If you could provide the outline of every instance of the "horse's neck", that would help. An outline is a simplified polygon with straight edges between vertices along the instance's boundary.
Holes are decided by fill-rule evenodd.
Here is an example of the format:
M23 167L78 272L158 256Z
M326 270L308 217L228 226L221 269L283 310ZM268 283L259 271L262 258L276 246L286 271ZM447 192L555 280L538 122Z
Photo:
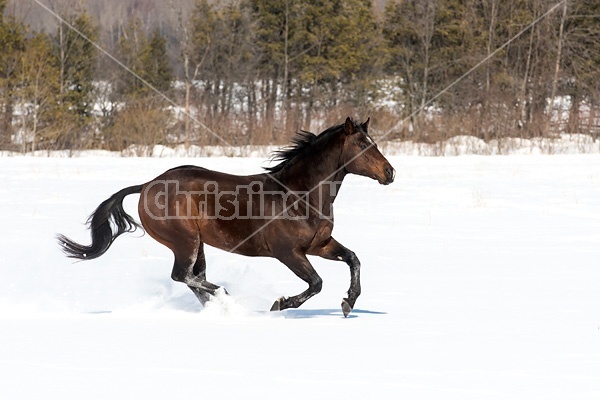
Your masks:
M340 160L343 146L343 142L334 137L329 140L335 141L329 145L324 145L310 153L303 159L291 165L282 172L281 177L282 183L292 190L297 191L311 191L317 188L321 184L331 184L335 183L335 194L336 194L346 174L346 172Z

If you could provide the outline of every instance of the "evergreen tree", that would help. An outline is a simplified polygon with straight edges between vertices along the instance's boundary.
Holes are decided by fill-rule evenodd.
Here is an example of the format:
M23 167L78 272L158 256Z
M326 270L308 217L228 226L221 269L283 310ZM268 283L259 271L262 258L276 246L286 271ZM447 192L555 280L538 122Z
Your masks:
M311 85L325 85L333 87L338 83L349 83L361 78L373 71L373 67L377 62L379 40L369 1L360 0L338 1L329 2L313 1L305 3L304 13L301 18L304 29L302 40L304 44L304 54L300 57L301 69L299 78Z
M234 111L234 101L247 104L250 100L250 92L256 78L257 56L257 49L253 27L253 19L247 2L232 2L215 11L212 27L202 27L198 29L210 29L212 33L208 50L205 57L199 77L204 82L204 89L209 101L209 115L215 117L218 113L225 118Z
M251 0L252 12L256 16L257 24L255 29L260 53L260 57L258 65L258 74L262 82L262 98L266 99L263 119L275 119L276 104L279 100L283 103L283 118L287 118L290 103L301 91L298 78L300 68L299 57L306 52L301 35L302 28L301 17L305 3L288 0Z
M20 63L21 56L25 48L25 26L13 17L4 15L4 9L7 1L3 0L0 3L0 50L0 88L0 145L8 145L12 141L11 137L13 133L13 116L15 105L15 92L18 80L18 70Z
M139 145L148 146L146 150L151 150L152 146L165 141L173 124L171 112L167 107L162 95L169 90L173 79L167 54L166 41L156 29L148 36L141 22L137 17L130 21L121 38L119 46L122 61L129 69L120 72L120 78L116 86L116 90L125 105L113 114L110 122L104 129L104 143L111 150L122 150L131 145Z
M20 127L22 134L22 150L34 151L38 148L52 148L60 133L55 128L57 120L62 117L59 94L59 70L55 62L51 39L45 34L37 33L29 37L25 44L25 50L22 56L19 72L20 79L17 98L22 108L20 115Z
M262 52L261 75L265 77L265 86L270 87L269 99L273 102L279 88L284 98L284 103L289 100L305 104L307 111L305 125L310 124L310 112L317 106L327 108L341 103L362 104L372 95L371 84L376 76L381 55L380 36L371 8L371 2L367 0L330 1L326 2L315 0L304 2L297 2L286 0L255 0L251 3L258 22L258 40Z
M185 83L184 104L185 110L184 117L183 130L184 144L187 149L189 145L192 127L191 109L192 97L195 93L196 83L200 76L203 81L207 80L209 71L206 67L210 53L212 43L215 38L216 22L216 16L212 5L206 0L196 0L194 7L189 18L184 18L182 9L177 9L178 23L177 30L178 40L180 44L180 53L182 64L182 71L183 77L181 80Z
M600 113L597 109L600 105L600 82L598 78L600 69L600 3L592 0L575 0L568 3L569 8L565 20L563 45L564 49L560 64L561 68L559 76L559 95L569 96L571 102L567 130L574 133L588 132L596 136L600 136L600 128L596 121ZM581 112L583 107L588 108L586 113ZM582 119L582 115L588 117Z
M119 70L119 78L115 85L116 92L122 96L130 96L145 91L144 85L136 76L140 76L144 74L144 67L140 56L147 47L148 39L141 20L133 17L122 31L118 45L118 51L120 60L129 70L123 69Z
M166 40L160 34L158 30L154 31L141 51L139 55L141 66L142 64L141 76L144 80L152 85L156 89L161 92L165 92L169 90L172 79L172 75L170 66L168 60L166 45Z
M97 54L95 46L91 42L98 41L98 28L94 25L92 17L84 12L68 17L69 27L64 23L60 23L54 38L56 57L60 72L60 91L62 103L75 114L83 125L91 115L93 104L92 96Z
M396 77L396 83L401 89L402 96L399 100L405 106L406 114L411 115L411 122L415 124L414 115L418 109L424 107L433 92L430 81L433 79L431 69L435 70L435 58L434 54L436 50L433 40L437 28L436 24L438 20L438 2L434 0L419 1L415 0L389 2L386 7L383 34L386 41L387 58L386 71L389 75Z
M131 71L124 70L120 72L121 77L117 86L119 92L128 96L145 96L154 93L147 83L160 92L167 92L173 79L167 54L166 41L157 29L151 35L147 35L139 19L133 19L129 24L119 44L122 61Z

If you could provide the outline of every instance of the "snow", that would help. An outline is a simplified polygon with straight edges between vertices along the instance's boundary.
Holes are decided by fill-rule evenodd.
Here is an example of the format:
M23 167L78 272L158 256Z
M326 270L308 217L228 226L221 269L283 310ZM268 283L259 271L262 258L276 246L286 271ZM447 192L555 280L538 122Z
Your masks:
M81 399L131 398L158 399L187 397L269 399L343 398L472 399L597 399L600 394L600 206L600 158L596 155L555 155L467 156L440 158L401 156L388 157L397 170L396 183L386 187L364 177L347 177L336 203L335 238L357 253L362 263L363 292L349 318L343 319L339 304L349 285L349 271L344 263L310 258L324 281L323 291L299 309L275 313L267 312L276 297L302 292L304 284L274 259L241 257L207 247L208 279L226 287L229 293L203 309L185 286L170 280L172 257L167 249L140 232L120 237L105 255L96 260L74 263L63 256L53 236L58 232L87 243L89 234L82 223L101 201L123 187L143 182L176 165L195 164L234 173L256 173L264 163L263 157L125 158L88 153L85 157L0 157L0 274L0 397L4 399ZM126 198L125 209L136 216L137 195Z

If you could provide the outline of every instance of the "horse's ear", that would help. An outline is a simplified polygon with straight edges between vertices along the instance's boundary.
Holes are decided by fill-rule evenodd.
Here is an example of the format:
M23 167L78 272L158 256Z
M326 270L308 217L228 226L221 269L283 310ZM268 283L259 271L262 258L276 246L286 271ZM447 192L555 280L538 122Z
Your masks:
M346 135L350 135L356 132L356 128L354 123L350 117L347 117L347 118L344 124L344 132Z
M370 116L365 122L361 124L362 129L366 132L368 132L368 128L370 121Z

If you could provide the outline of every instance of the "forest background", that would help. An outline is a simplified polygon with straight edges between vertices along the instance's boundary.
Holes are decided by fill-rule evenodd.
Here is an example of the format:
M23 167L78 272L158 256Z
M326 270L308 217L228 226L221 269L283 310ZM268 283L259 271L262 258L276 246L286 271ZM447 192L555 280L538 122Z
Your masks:
M372 118L375 138L433 143L460 135L474 136L485 141L511 137L531 138L573 133L600 136L600 3L596 0L357 0L242 0L232 1L184 0L0 0L0 150L14 151L104 149L120 151L133 145L146 146L283 144L300 128L318 132L348 117ZM482 60L494 56L438 96L445 89ZM524 29L551 9L550 13L529 29Z

